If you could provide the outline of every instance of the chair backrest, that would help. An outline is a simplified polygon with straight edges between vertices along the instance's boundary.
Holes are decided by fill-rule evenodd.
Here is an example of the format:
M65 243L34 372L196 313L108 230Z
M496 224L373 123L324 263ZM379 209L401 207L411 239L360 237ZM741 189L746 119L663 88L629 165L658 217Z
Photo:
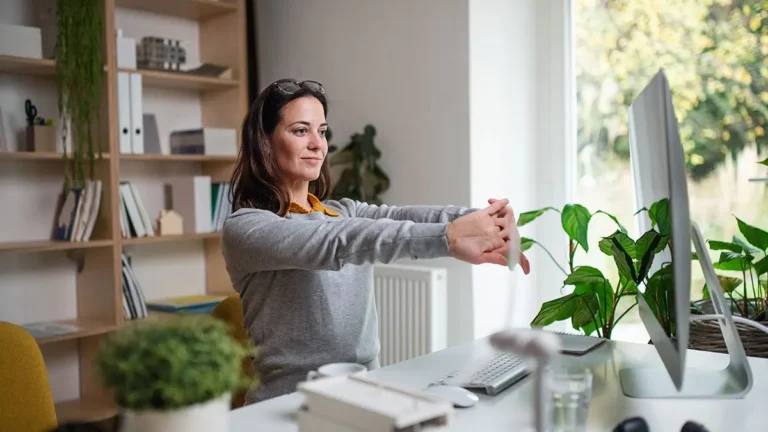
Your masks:
M238 294L231 294L215 307L211 314L214 317L225 321L229 326L232 337L244 345L250 344L250 339L244 327L244 322L242 308L242 303ZM241 367L246 376L250 378L253 384L257 382L256 373L252 362L253 358L247 358L242 361ZM245 404L245 395L248 389L243 389L234 394L231 401L231 408L239 408Z
M0 431L26 431L35 432L48 431L57 427L57 420L53 398L42 354L33 336L21 327L10 323L0 321L0 379Z

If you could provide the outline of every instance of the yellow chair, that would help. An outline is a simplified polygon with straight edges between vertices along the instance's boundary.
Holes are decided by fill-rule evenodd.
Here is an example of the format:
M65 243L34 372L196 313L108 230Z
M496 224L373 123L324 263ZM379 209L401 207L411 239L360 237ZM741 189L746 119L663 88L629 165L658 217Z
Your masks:
M211 313L213 317L223 320L229 325L232 337L244 345L250 344L250 339L245 331L241 300L238 294L230 295L217 305ZM243 360L241 366L244 372L252 382L256 379L256 374L252 362L253 359L250 357ZM231 406L233 409L244 406L246 389L233 394Z
M18 431L39 432L52 430L58 426L53 398L42 354L34 337L22 327L6 322L0 322L0 430L12 432Z

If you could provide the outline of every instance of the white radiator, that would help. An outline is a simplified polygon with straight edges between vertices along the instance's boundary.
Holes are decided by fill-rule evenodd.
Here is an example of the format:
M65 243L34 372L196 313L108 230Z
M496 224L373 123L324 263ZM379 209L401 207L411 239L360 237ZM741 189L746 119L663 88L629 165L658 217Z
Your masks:
M447 270L443 268L432 268L390 264L386 265L374 265L374 276L375 298L379 321L379 333L381 348L379 360L382 367L443 349L447 346Z

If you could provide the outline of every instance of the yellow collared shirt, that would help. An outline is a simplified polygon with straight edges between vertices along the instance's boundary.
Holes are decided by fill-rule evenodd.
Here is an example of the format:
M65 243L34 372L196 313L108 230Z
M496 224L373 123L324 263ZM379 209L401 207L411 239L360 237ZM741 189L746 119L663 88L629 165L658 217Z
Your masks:
M308 214L312 212L321 212L329 216L338 217L339 215L338 213L324 206L317 197L310 193L308 196L308 200L311 206L311 211L309 211L302 206L294 202L291 203L289 207L289 213Z

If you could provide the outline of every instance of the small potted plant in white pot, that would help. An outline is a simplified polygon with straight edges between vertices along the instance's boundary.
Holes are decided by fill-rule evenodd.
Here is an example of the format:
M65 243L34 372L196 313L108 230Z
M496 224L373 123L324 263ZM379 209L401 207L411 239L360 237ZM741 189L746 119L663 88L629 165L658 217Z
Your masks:
M208 432L227 431L231 393L249 384L241 368L241 359L253 353L231 337L225 323L208 316L134 323L109 336L102 345L96 360L96 366L105 385L114 390L121 417L120 432Z

